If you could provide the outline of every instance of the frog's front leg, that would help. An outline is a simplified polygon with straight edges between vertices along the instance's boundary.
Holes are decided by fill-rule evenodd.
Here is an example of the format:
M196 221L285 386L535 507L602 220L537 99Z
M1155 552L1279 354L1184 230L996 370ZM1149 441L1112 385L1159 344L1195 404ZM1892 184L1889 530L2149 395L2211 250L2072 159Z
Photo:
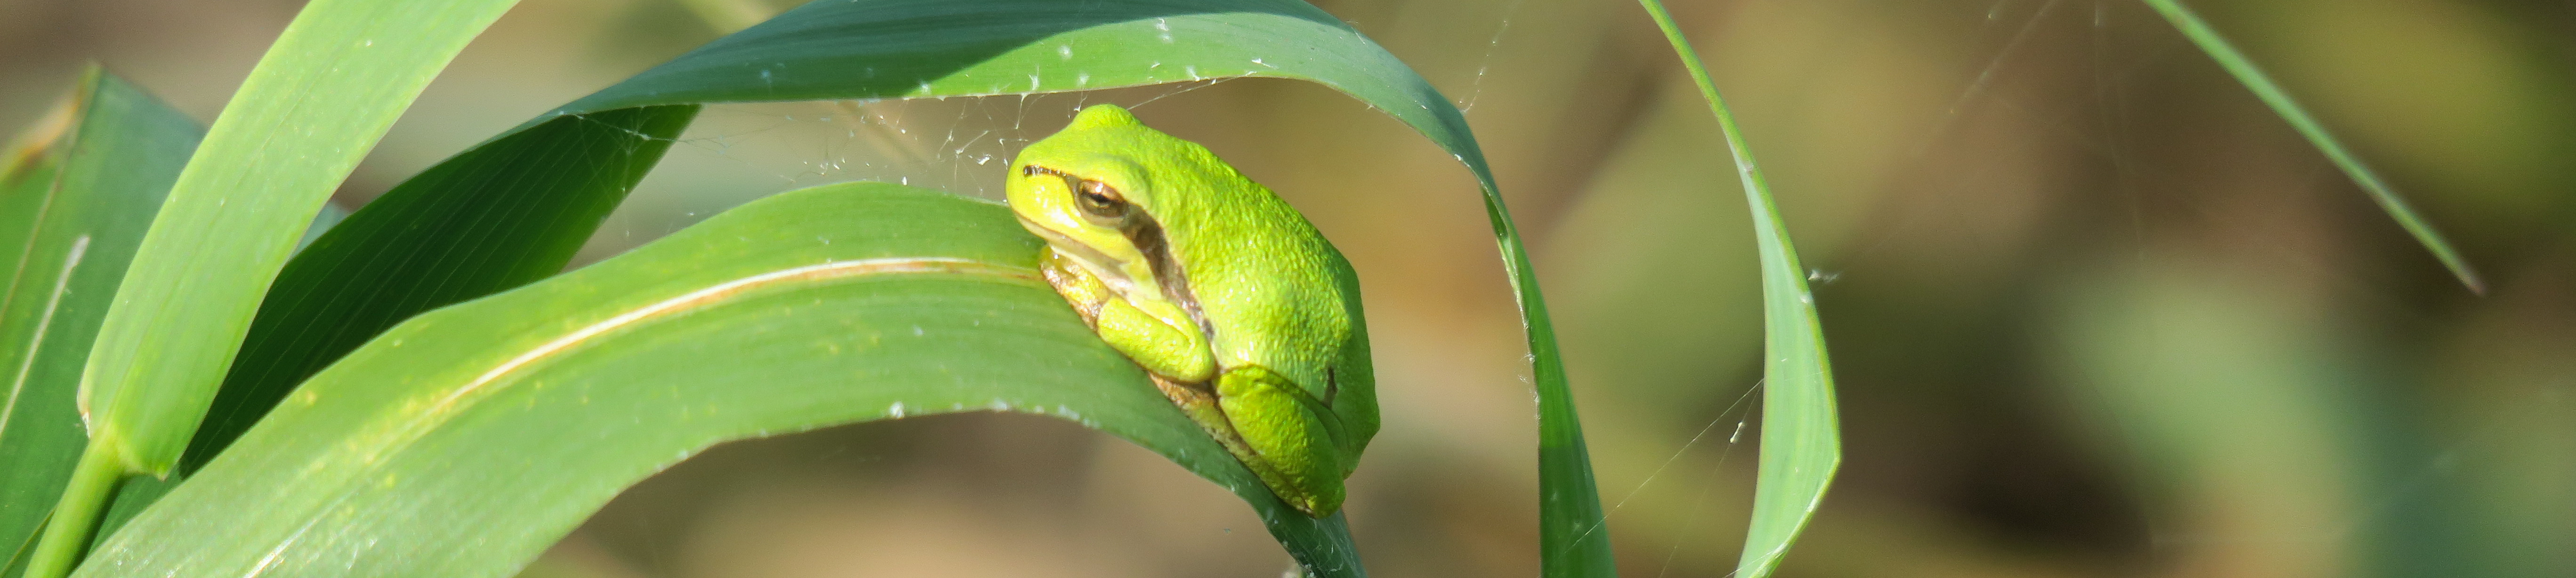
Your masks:
M1343 479L1347 471L1339 424L1332 421L1330 409L1284 375L1256 365L1229 368L1216 380L1217 401L1231 427L1240 434L1239 443L1228 447L1288 504L1312 516L1325 516L1337 511L1345 497Z
M1115 297L1106 284L1083 268L1071 258L1057 249L1048 247L1040 257L1040 268L1044 278L1075 310L1085 323L1096 331L1098 326L1097 320L1103 304Z
M1050 248L1041 263L1042 272L1051 286L1070 303L1099 337L1143 368L1157 376L1184 383L1204 383L1216 373L1216 363L1204 337L1186 315L1163 301L1150 302L1159 310L1150 312L1119 294L1098 277L1069 257Z

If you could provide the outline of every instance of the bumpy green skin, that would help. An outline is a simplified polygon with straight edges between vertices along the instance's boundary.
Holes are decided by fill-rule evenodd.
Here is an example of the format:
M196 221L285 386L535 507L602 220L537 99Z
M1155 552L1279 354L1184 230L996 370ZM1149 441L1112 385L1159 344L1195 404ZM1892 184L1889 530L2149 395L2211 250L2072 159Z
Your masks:
M1102 338L1150 372L1163 392L1230 450L1288 504L1318 518L1337 511L1344 498L1343 483L1378 426L1373 379L1356 275L1342 256L1293 208L1200 146L1143 126L1122 107L1100 104L1083 110L1065 130L1029 145L1013 164L1008 186L1009 204L1027 228L1050 242L1046 276ZM1084 202L1082 192L1104 193L1118 203Z

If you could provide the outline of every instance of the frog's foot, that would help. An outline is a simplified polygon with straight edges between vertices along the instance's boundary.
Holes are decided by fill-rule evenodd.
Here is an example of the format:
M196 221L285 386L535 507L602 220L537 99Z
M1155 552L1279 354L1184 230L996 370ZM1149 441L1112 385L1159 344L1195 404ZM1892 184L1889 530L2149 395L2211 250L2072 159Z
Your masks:
M1226 422L1240 435L1238 443L1227 445L1280 499L1310 516L1321 517L1335 513L1345 499L1343 458L1330 424L1316 411L1320 404L1287 377L1259 366L1229 368L1216 379L1215 396Z

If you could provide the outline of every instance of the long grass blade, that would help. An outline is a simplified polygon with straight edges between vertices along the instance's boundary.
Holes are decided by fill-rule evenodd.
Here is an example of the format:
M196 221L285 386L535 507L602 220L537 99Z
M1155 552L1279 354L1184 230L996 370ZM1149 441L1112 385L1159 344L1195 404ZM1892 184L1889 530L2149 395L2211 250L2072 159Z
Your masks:
M516 0L315 0L304 7L245 80L178 178L140 247L100 330L85 371L82 391L93 445L116 456L121 471L164 474L177 462L215 393L269 285L331 193L440 69Z
M2433 225L2406 202L2389 184L2337 138L2250 59L2194 12L2177 0L2143 0L2226 70L2322 153L2425 248L2465 286L2475 293L2484 294L2486 287L2481 277L2470 264Z
M1741 132L1695 52L1659 0L1640 0L1667 38L1719 121L1751 210L1761 268L1765 313L1764 399L1759 462L1753 512L1735 577L1760 578L1770 575L1821 503L1841 460L1838 423L1830 364L1815 306L1800 263L1768 187Z

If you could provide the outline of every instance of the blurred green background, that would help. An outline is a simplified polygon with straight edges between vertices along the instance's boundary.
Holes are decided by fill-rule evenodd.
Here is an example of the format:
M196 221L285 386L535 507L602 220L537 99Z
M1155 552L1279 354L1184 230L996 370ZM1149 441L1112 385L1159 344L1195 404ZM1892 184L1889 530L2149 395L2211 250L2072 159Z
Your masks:
M2543 1L2303 0L2193 3L2415 201L2490 278L2488 296L2466 292L2307 144L2141 4L2110 0L1717 0L1673 2L1744 123L1809 266L1838 371L1847 454L1840 480L1782 576L2576 576L2576 4ZM844 180L891 180L996 198L1004 160L1087 102L1126 103L1159 128L1204 143L1302 208L1354 261L1365 280L1387 424L1355 479L1349 513L1367 561L1382 576L1524 576L1536 574L1535 425L1520 330L1469 174L1410 130L1333 91L1290 81L1238 80L1040 97L713 106L584 252L596 260L769 192ZM1721 577L1733 567L1751 491L1760 321L1749 222L1714 124L1643 12L1626 0L1340 0L1319 3L1404 57L1465 108L1533 245L1558 317L1624 574ZM528 571L545 576L1259 576L1286 569L1288 560L1235 498L1149 453L1064 422L1028 416L960 415L856 426L721 446L629 491ZM484 137L786 6L760 0L527 0L458 58L338 195L351 206ZM203 119L211 117L300 3L274 0L0 0L0 127L28 125L92 58Z

